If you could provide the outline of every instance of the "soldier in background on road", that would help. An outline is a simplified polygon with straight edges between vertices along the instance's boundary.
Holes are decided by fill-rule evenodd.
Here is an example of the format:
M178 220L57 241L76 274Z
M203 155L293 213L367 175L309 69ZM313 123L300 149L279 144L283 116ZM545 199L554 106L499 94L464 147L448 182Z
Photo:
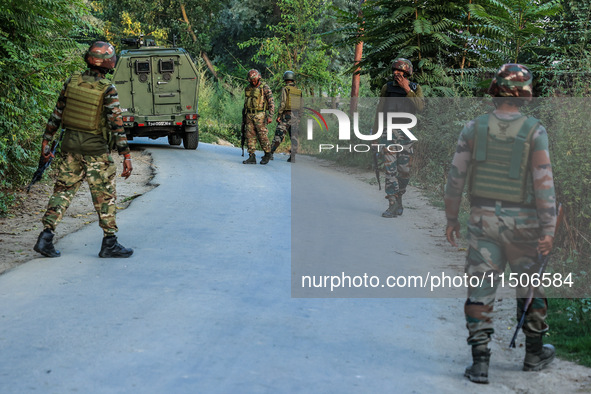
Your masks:
M492 114L484 115L468 123L461 132L448 177L445 193L445 201L447 221L446 236L451 245L456 246L455 238L459 236L458 214L464 186L469 173L471 208L468 229L469 248L464 271L470 276L487 277L492 273L497 277L503 273L508 262L512 272L520 274L538 272L537 254L547 255L552 248L556 222L556 200L546 130L535 118L522 115L519 108L532 99L532 75L526 67L518 64L505 64L497 72L489 88L496 107ZM491 351L487 346L494 331L491 317L498 283L497 279L494 284L486 280L480 287L468 289L468 297L465 303L465 315L469 332L468 344L472 346L473 365L465 370L465 376L473 382L488 383L488 370ZM528 372L540 370L552 362L555 351L551 345L543 345L542 337L549 330L546 323L547 303L542 287L537 287L522 330L526 337L526 352L523 369ZM517 287L517 318L521 317L528 287Z
M249 156L250 157L242 162L245 164L256 164L256 158L255 154L257 138L264 153L264 154L259 164L267 164L271 157L271 147L269 142L267 125L272 122L275 110L275 106L272 92L268 85L261 79L261 75L258 70L252 69L246 74L249 83L245 90L244 118L246 139Z
M280 105L278 111L277 125L271 148L271 161L273 158L273 154L282 142L286 133L288 133L291 141L291 147L290 156L287 162L295 162L295 156L297 152L298 145L297 130L300 120L300 112L302 104L302 91L296 87L295 80L295 74L291 71L286 71L283 76L286 85L282 88Z
M398 130L394 130L394 141L386 141L385 134L379 142L385 145L382 149L385 165L385 192L389 205L386 211L382 213L382 217L393 218L403 214L402 198L410 179L410 173L413 151L412 142L405 134ZM379 113L400 112L415 114L424 109L424 100L421 86L407 79L413 74L413 65L408 59L398 58L392 63L393 81L388 82L381 88L380 99L376 113L373 129L375 132L379 127ZM398 149L386 148L397 144L403 148L399 153L394 151ZM384 132L387 124L384 116L383 122ZM400 123L408 123L407 118Z
M99 225L103 230L104 236L99 254L100 257L130 257L134 251L118 243L115 234L118 230L116 223L116 191L115 186L116 166L110 154L111 148L115 146L119 154L124 157L122 177L128 178L132 171L130 152L122 125L121 109L116 88L104 77L116 64L115 48L109 43L98 41L91 45L85 55L85 60L89 67L84 73L76 72L66 81L57 102L56 106L47 123L42 142L42 159L46 161L51 157L50 143L61 124L65 131L61 147L62 159L53 194L49 200L47 210L42 219L44 229L39 236L34 250L48 257L59 257L60 253L53 245L54 232L84 179L88 183L95 209L99 217Z

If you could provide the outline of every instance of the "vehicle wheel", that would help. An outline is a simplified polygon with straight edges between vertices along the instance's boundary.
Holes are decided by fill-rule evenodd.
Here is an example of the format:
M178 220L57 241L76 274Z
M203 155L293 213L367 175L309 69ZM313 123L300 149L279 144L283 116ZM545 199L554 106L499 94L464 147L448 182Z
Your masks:
M194 150L198 147L199 139L199 135L198 128L196 127L194 128L187 128L184 133L182 139L183 137L183 145L185 149L190 149Z
M171 146L176 146L180 145L182 141L182 137L180 135L176 134L169 134L168 137L168 141Z

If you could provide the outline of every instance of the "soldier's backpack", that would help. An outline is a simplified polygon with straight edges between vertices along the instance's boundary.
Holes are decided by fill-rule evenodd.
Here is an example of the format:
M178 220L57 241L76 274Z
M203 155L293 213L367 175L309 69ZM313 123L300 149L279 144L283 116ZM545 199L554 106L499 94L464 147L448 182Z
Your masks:
M285 110L293 111L297 111L301 110L302 106L302 91L295 86L287 85L285 88L287 92L287 97L285 105Z

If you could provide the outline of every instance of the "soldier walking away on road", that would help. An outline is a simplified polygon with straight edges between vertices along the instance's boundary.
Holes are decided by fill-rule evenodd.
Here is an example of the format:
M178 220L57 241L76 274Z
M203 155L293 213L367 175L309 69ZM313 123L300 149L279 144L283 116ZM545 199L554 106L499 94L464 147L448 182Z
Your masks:
M130 152L122 125L121 109L116 88L104 77L116 64L115 48L110 44L100 40L91 45L85 55L85 60L89 67L84 73L76 72L66 81L57 102L56 106L47 123L42 142L42 159L46 161L51 158L50 143L61 124L65 129L61 150L62 160L52 196L50 197L47 210L42 219L44 229L39 236L34 250L48 257L59 257L60 253L53 245L54 231L79 188L83 180L87 181L104 236L99 254L100 257L130 257L134 251L118 243L115 234L118 229L116 223L116 191L115 186L116 166L110 154L113 144L124 158L122 177L128 178L132 171Z
M387 210L381 214L385 218L393 218L403 214L402 198L410 179L410 172L413 152L412 141L402 132L394 130L394 140L390 141L386 139L385 132L380 140L380 144L383 144L382 152L385 164L385 184L386 198L389 203ZM424 109L424 100L421 86L407 79L413 74L413 66L409 60L402 58L396 58L392 64L393 80L385 84L381 90L380 99L376 113L373 130L379 130L379 113L398 112L416 114ZM400 149L394 149L394 145L398 148L402 147L402 151L396 152ZM386 121L385 117L383 124L385 129ZM400 123L409 123L407 119Z
M256 158L255 154L257 138L264 153L264 154L259 164L267 164L271 157L271 149L268 137L268 132L267 125L272 122L272 118L274 114L275 108L272 92L268 85L261 79L261 75L258 70L252 69L247 73L249 83L245 90L244 118L246 139L249 156L250 157L242 162L245 164L256 164Z
M508 262L512 272L519 274L536 272L538 254L547 255L552 248L556 222L555 192L546 131L537 119L520 114L520 107L532 99L532 73L520 64L505 64L496 72L489 89L497 108L491 114L483 115L468 123L461 132L448 177L445 193L445 201L447 221L446 236L451 245L456 246L455 238L459 236L460 227L458 215L464 184L469 173L471 208L468 229L469 248L467 253L465 271L469 276L502 275ZM494 331L491 316L498 282L485 281L480 287L468 289L468 296L464 306L469 335L467 341L472 347L473 365L465 370L465 376L473 382L488 383L488 371L491 352L487 346ZM523 371L539 371L553 361L555 352L551 345L543 345L542 337L549 330L546 323L547 303L542 287L537 287L522 330L526 336L526 350ZM528 287L517 287L517 317L522 316Z
M298 144L297 132L300 119L300 114L302 103L302 91L296 87L295 80L295 74L291 71L286 71L283 76L286 85L282 88L280 105L278 111L277 125L271 148L271 160L273 160L273 154L282 142L286 133L288 133L291 141L291 145L290 156L287 162L295 162L295 156L297 152Z

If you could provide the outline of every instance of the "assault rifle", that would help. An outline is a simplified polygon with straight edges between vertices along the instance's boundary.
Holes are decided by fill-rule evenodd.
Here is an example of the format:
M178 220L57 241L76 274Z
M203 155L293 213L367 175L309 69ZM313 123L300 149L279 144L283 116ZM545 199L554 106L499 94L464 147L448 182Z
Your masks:
M45 162L42 157L40 158L37 170L35 172L30 183L26 188L26 192L29 193L32 185L41 180L44 172L51 164L55 155L58 146L62 139L65 129L62 129L58 139L53 141L50 151L52 156Z
M245 135L246 129L245 131L246 121L246 108L243 108L242 115L241 137L241 142L242 156L244 156Z
M519 331L524 325L527 312L532 303L535 289L530 280L530 283L526 300L524 304L523 311L511 341L509 348L515 348L515 342ZM544 256L539 253L537 259L537 264L539 267L537 274L539 279L541 278L549 262L550 253ZM563 219L564 214L564 210L561 203L560 205L559 203L556 224L556 233L560 224Z

